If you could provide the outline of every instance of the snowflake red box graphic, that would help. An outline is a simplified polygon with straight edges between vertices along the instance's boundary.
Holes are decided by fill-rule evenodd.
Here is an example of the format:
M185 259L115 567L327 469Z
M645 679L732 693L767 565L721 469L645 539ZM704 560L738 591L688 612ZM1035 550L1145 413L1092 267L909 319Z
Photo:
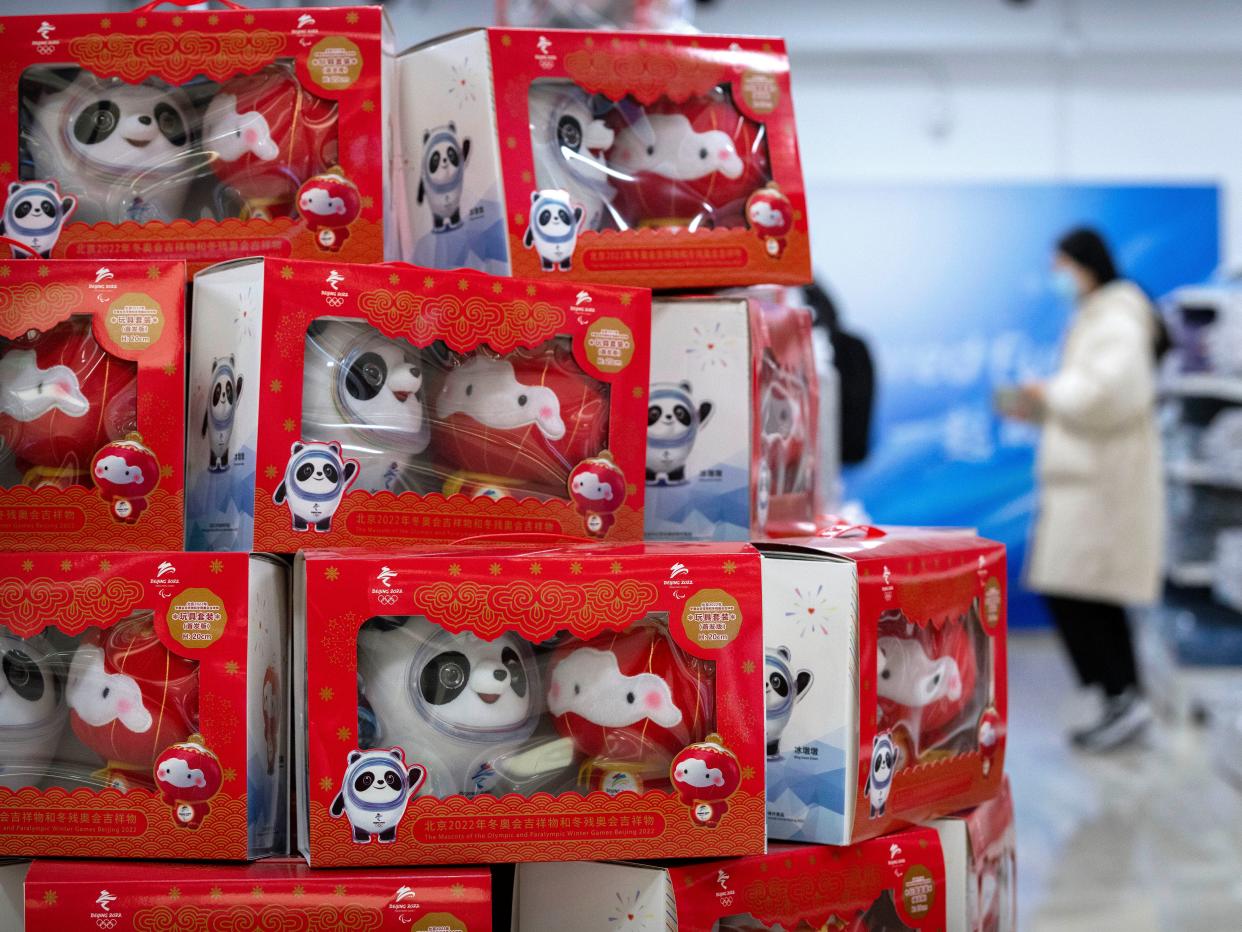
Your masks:
M185 293L185 266L181 261L86 261L42 260L0 260L0 548L7 550L74 549L175 549L183 544Z
M209 850L216 859L242 860L284 850L286 834L288 594L286 566L271 558L241 554L162 552L38 553L12 554L0 584L0 640L6 689L0 697L0 854L20 857L73 856L192 859Z
M294 684L302 850L313 866L448 863L622 857L730 856L764 849L759 556L749 545L570 545L547 548L496 544L388 554L303 552L297 563L295 667L307 672Z
M399 111L394 174L401 257L424 266L619 283L642 282L656 288L714 287L766 283L800 284L811 280L808 224L784 41L776 38L493 28L456 33L416 46L398 58Z
M496 535L559 535L580 539L641 540L645 486L642 481L650 342L650 292L644 289L500 278L466 271L440 272L399 264L360 266L256 259L220 264L196 276L187 468L189 549L260 549L277 552L336 547L382 548Z
M331 258L347 262L383 260L388 154L386 73L391 66L387 22L380 7L249 10L232 3L220 10L165 9L156 1L129 12L3 17L0 21L0 77L16 96L0 129L0 175L4 234L44 257L84 259L184 259L192 273L213 261L250 254Z

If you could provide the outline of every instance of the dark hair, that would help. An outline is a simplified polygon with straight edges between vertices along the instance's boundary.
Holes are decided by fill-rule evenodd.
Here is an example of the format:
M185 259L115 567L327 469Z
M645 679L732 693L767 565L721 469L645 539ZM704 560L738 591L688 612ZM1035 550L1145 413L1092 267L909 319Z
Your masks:
M1093 276L1099 287L1120 278L1109 247L1102 236L1095 230L1087 227L1080 227L1072 230L1061 237L1057 244L1057 250Z
M1062 236L1056 246L1058 252L1092 275L1099 287L1117 280L1121 277L1113 259L1111 251L1100 233L1090 227L1077 227ZM1172 341L1165 320L1153 306L1154 332L1153 350L1157 363L1172 347Z

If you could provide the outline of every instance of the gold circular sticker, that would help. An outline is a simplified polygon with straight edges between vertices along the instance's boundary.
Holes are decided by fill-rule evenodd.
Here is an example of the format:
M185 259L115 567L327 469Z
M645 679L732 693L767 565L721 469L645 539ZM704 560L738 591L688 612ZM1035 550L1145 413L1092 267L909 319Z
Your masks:
M333 36L322 39L312 47L307 59L307 66L310 76L318 85L326 90L337 91L349 88L359 79L362 66L362 54L357 44L347 38L339 36Z
M1000 582L993 576L986 582L983 600L983 613L985 626L989 629L993 629L1000 623L1003 606L1003 601Z
M207 588L191 588L183 591L171 600L167 614L167 625L171 637L185 647L198 649L211 646L221 637L228 620L222 599Z
M143 351L158 341L164 328L165 318L160 305L155 299L144 293L127 292L116 298L109 306L105 322L105 328L109 338L116 345L124 350Z
M780 86L775 76L766 72L746 71L741 78L741 93L746 106L755 114L768 114L773 112L780 103Z
M935 882L931 871L923 865L914 865L905 872L902 883L902 897L906 914L911 918L917 918L927 915L935 904Z
M740 607L736 599L724 590L716 589L704 589L697 592L687 601L682 620L686 636L694 643L705 649L720 649L732 642L739 633L742 620Z
M595 321L588 327L586 337L586 352L589 362L599 370L605 372L620 372L628 366L633 356L635 344L631 329L621 320L611 317L604 317Z
M417 923L410 927L413 932L467 932L465 923L461 920L449 913L439 912L428 914ZM399 910L402 904L398 903L394 907Z

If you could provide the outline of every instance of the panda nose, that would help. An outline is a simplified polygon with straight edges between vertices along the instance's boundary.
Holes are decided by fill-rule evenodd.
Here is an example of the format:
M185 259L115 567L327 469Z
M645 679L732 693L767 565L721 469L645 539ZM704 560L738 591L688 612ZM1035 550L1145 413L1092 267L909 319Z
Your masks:
M142 115L137 118L139 123L145 126L151 125L152 121L151 117L146 115Z
M503 669L498 669L493 672L493 676L497 681L502 682L507 678L507 671Z

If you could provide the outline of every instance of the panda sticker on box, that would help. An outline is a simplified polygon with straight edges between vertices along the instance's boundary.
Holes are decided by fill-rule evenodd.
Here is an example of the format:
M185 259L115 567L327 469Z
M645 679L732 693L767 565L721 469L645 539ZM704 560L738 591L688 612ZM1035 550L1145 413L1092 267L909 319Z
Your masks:
M533 248L539 256L541 269L545 271L569 271L572 266L572 259L579 231L583 224L584 214L582 207L572 204L568 191L562 189L545 189L532 191L529 223L523 241L526 248Z
M274 493L273 500L276 505L287 504L291 513L293 530L299 531L315 530L321 532L330 532L332 518L358 472L359 465L356 460L344 458L340 443L334 442L295 441L292 446L284 477Z
M30 252L10 243L10 248L13 258L28 258L33 254L48 259L64 225L76 210L77 200L73 195L61 195L56 181L10 182L0 225L0 235L26 246Z
M538 671L531 645L509 632L489 642L471 633L452 634L420 616L408 620L372 619L360 631L358 642L358 669L364 697L376 719L378 745L397 746L426 763L427 778L423 793L440 797L458 794L469 796L513 788L506 783L505 758L519 751L534 731L542 708Z
M334 799L329 810L333 817L345 817L351 826L353 842L367 845L374 839L381 845L396 841L396 831L411 798L417 795L426 777L426 769L418 764L407 766L401 747L378 750L354 750L349 753L340 791Z
M774 648L768 648L765 652L766 752L769 760L780 759L779 745L782 733L792 717L794 707L806 694L813 682L813 673L806 669L793 671L793 657L788 647L782 645Z

